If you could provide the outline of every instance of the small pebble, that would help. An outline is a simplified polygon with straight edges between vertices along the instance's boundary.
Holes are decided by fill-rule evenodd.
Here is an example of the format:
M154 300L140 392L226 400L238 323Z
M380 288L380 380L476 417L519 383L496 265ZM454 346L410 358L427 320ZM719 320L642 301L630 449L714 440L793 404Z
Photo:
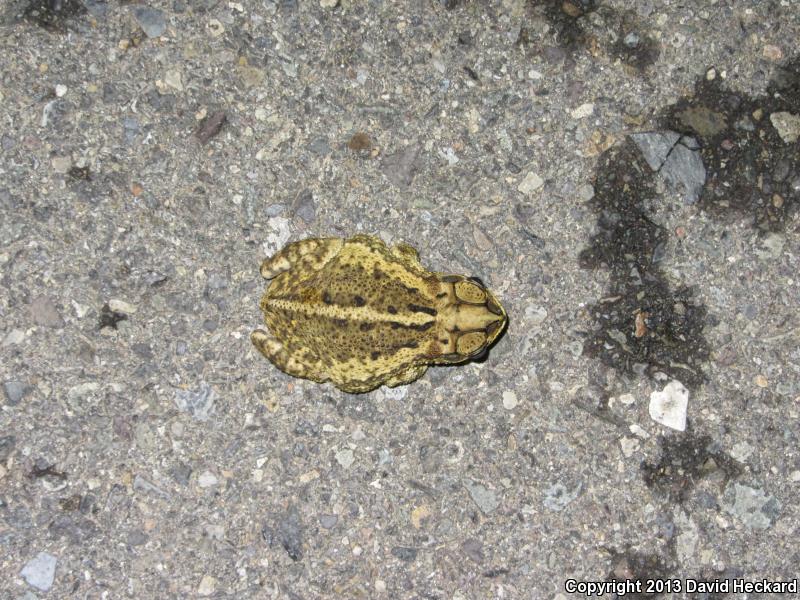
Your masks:
M126 314L134 314L138 308L134 305L119 299L112 299L108 301L108 305L111 311Z
M72 161L70 157L60 156L51 158L51 162L52 168L55 173L63 174L68 172L72 165Z
M628 457L632 456L639 446L639 441L634 438L623 437L620 441L621 448L624 456Z
M33 322L38 325L53 328L59 328L64 326L64 322L60 315L58 310L52 298L45 296L38 296L30 305L30 311Z
M198 596L208 596L212 595L215 591L217 580L213 577L209 575L204 575L202 578L197 590Z
M527 195L531 195L534 192L542 187L544 183L543 179L533 172L529 172L519 184L517 188L519 192Z
M17 329L13 329L4 337L2 344L4 347L14 345L20 344L25 339L25 335L24 331Z
M768 45L770 44L764 46L763 51L763 57L769 60L774 61L778 61L783 58L783 54L781 48L775 45Z
M635 402L635 398L631 393L626 393L620 395L617 399L618 401L627 406L631 405Z
M61 84L57 84L55 87L55 93L58 98L62 97L67 93L68 89L66 85Z
M49 591L53 584L57 562L57 557L45 552L40 552L37 556L29 561L23 568L20 573L21 577L30 585L44 592Z
M594 103L586 103L579 106L570 112L573 119L579 119L584 118L593 114L594 108Z
M217 19L210 19L207 24L207 28L213 37L219 37L224 33L225 29L222 23Z
M752 487L735 482L731 482L727 487L723 495L721 506L728 513L736 517L746 526L753 529L763 530L769 528L779 516L781 508L780 502L774 497L768 494L761 489Z
M337 451L335 456L336 460L343 468L348 469L353 463L355 459L354 454L352 450L348 448Z
M214 474L209 471L205 471L198 476L198 483L199 487L204 488L211 487L218 484L218 478Z
M518 405L518 401L517 396L515 392L511 390L503 391L502 398L503 405L506 410L512 410Z
M166 29L166 21L164 15L160 10L154 8L143 6L134 8L134 17L148 38L153 38L161 36Z
M777 131L782 140L788 144L794 144L800 137L800 115L796 115L788 112L775 112L770 114L770 120L773 126Z
M494 491L489 489L482 485L470 482L465 482L464 485L473 501L484 514L490 514L496 510L500 503Z
M4 382L3 386L5 395L9 405L15 406L30 392L30 388L19 381L13 380Z
M405 562L411 562L415 560L418 552L416 548L404 547L396 546L391 549L391 554L397 558Z
M324 514L319 516L319 520L321 527L327 529L331 529L337 524L338 520L338 516L334 514Z
M178 91L182 91L184 90L181 73L177 70L173 69L166 71L163 82L168 86Z
M411 522L415 529L420 529L425 521L431 517L431 510L429 506L425 504L415 507L411 512Z

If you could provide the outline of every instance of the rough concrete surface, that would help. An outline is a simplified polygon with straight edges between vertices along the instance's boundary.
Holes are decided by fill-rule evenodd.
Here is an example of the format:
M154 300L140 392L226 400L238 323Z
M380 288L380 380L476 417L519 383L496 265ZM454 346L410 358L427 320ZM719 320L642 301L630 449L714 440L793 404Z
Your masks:
M354 0L5 0L0 15L0 598L573 598L564 581L711 580L786 581L798 578L800 357L798 200L800 195L800 7L795 0L358 1ZM256 352L247 336L261 323L259 262L289 241L311 236L350 236L362 231L413 244L429 268L482 277L510 314L509 329L483 362L431 370L414 385L356 395L283 375ZM721 591L696 598L769 597ZM683 597L662 587L654 597Z

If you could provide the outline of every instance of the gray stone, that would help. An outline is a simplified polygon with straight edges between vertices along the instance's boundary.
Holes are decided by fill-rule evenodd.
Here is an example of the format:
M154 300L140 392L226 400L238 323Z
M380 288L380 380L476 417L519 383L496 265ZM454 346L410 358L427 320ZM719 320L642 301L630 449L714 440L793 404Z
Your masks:
M29 306L30 313L34 323L45 327L60 328L64 326L64 322L60 315L52 298L43 295L36 298Z
M212 290L216 290L223 289L227 288L229 284L228 279L224 274L214 272L209 274L207 281L207 289Z
M16 443L16 437L12 435L8 435L0 437L0 463L4 463L14 450Z
M201 382L200 387L196 390L177 390L175 396L175 404L180 411L189 413L195 419L201 421L207 421L213 411L216 395L213 389L205 382Z
M149 39L161 36L166 29L167 24L163 12L157 9L149 7L136 7L134 10L134 16L142 29Z
M699 529L692 519L680 509L675 508L675 523L679 530L676 540L676 553L682 564L687 564L695 558L700 539Z
M766 494L760 489L750 487L733 481L726 489L723 497L722 506L725 511L735 516L745 525L750 528L763 530L769 528L777 518L780 512L780 504L776 498Z
M410 145L392 154L385 157L382 163L382 169L384 174L390 182L399 187L405 187L410 186L419 168L417 164L418 150L416 146Z
M683 194L684 200L687 204L695 204L700 197L706 178L706 171L701 158L696 141L692 138L684 136L674 147L668 156L661 169L661 173L668 184L676 191Z
M178 483L183 486L187 486L189 483L191 475L193 471L191 467L183 463L179 463L170 470L170 474L174 481Z
M297 216L307 223L313 222L316 216L316 206L313 195L312 190L304 190L298 194L292 204L291 209L292 214Z
M168 492L150 482L144 478L137 474L134 478L133 485L134 490L144 491L145 492L168 500L171 496Z
M21 571L20 576L30 585L44 592L49 591L54 582L55 572L58 558L46 552L40 552L36 557L27 562Z
M309 149L315 154L319 156L325 156L330 154L331 150L327 140L324 138L316 138L309 143Z
M9 405L15 406L27 395L31 392L32 388L17 380L11 380L4 382L3 386L5 395Z
M683 136L673 131L661 131L634 134L630 135L631 140L637 145L646 161L653 171L660 172L669 187L682 194L686 203L691 204L695 203L699 198L705 183L706 171L699 152L699 145L693 137Z
M500 503L495 492L480 484L476 484L471 482L465 482L464 486L469 493L471 498L484 514L489 514L496 510Z
M391 549L391 554L397 558L405 562L411 562L415 560L418 552L417 549L409 547L396 546Z
M334 514L322 514L319 518L320 525L325 529L332 529L338 522L338 516Z
M481 540L474 538L469 538L463 542L461 546L463 552L473 561L478 564L482 564L485 559L483 548L483 544Z
M662 132L649 132L632 134L628 137L637 145L646 161L653 171L659 171L664 163L670 151L680 139L680 134L672 131L666 131Z
M48 526L48 533L55 539L66 538L70 544L75 545L83 544L87 542L97 535L98 529L94 522L87 518L80 515L67 514L57 516Z
M149 344L145 343L134 343L131 348L135 354L142 358L146 360L151 360L153 357L153 353L152 349Z
M299 515L296 508L290 506L285 513L277 514L273 516L272 523L265 525L262 529L262 536L270 547L282 547L287 553L290 558L295 561L302 559L303 555L303 530Z
M141 531L137 530L129 533L127 541L128 545L133 547L142 545L146 544L148 540L148 535Z
M581 488L581 483L577 484L574 489L570 490L563 484L559 482L554 484L547 489L545 493L545 498L543 502L545 507L556 512L560 511L573 501L580 494Z
M270 205L265 209L265 213L267 217L274 217L278 216L282 214L286 208L284 204L279 203L275 203Z

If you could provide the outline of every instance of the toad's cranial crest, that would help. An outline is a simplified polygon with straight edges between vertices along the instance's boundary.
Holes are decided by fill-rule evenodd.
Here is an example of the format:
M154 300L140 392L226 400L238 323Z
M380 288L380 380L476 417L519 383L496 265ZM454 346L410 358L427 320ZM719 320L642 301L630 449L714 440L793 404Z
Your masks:
M507 322L506 313L498 301L479 279L431 272L421 266L415 248L401 243L389 249L378 237L359 235L348 239L314 238L291 243L261 265L261 275L271 281L260 303L269 332L257 330L251 334L252 343L278 368L291 375L321 382L329 381L348 393L366 392L382 385L395 386L411 382L423 375L429 365L459 363L482 356L503 331Z

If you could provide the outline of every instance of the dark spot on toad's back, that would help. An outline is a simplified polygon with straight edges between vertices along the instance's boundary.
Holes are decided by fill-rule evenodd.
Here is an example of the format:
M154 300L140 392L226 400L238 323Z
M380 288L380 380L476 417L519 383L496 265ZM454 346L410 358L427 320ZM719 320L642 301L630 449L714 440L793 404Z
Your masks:
M414 304L409 304L407 307L409 311L414 312L419 312L434 316L438 315L436 309L430 307L422 306Z

